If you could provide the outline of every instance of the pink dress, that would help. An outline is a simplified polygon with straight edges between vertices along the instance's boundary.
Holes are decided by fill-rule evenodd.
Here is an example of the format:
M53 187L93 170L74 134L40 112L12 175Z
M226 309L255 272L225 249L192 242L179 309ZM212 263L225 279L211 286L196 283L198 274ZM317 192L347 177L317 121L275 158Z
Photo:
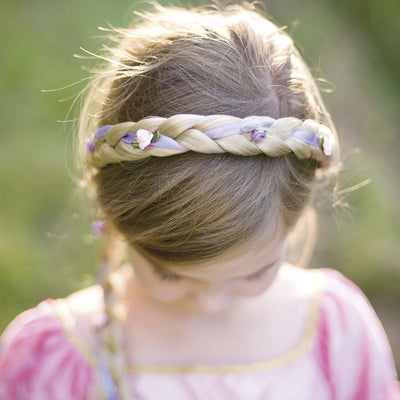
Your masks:
M296 347L289 353L277 359L250 364L221 366L166 367L158 366L131 366L130 371L132 393L135 400L312 400L400 400L400 389L391 352L386 335L373 309L360 289L338 272L330 269L310 270L310 274L321 274L321 287L316 289L314 309L310 313L304 335ZM73 328L60 311L60 300L46 300L36 307L21 314L11 323L3 335L0 350L0 400L71 400L118 399L109 373L94 352L89 350L73 332Z

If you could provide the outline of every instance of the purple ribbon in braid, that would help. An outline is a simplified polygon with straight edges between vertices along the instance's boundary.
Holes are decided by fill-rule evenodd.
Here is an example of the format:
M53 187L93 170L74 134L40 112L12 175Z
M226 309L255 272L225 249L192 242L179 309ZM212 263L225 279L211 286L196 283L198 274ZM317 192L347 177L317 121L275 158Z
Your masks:
M291 137L302 141L310 145L318 147L320 146L320 137L316 134L303 130L297 130L292 133Z

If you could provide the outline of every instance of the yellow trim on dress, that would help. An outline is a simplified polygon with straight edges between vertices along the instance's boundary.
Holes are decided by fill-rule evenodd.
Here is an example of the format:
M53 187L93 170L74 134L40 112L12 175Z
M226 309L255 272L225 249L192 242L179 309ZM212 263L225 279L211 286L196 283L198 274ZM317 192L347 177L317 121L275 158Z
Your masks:
M172 374L228 374L251 373L280 368L290 364L298 359L308 351L312 343L317 330L320 310L320 301L322 296L324 284L324 278L323 273L317 269L312 271L316 277L316 288L315 295L312 300L311 308L303 337L299 343L295 348L284 355L275 359L265 361L242 364L220 365L175 366L147 365L133 365L129 366L129 371L133 373ZM72 343L77 349L87 360L92 367L98 367L97 360L85 344L80 340L75 331L75 323L69 311L64 299L57 299L55 308L56 314L61 322L64 331Z
M65 334L80 353L85 357L88 362L92 367L97 368L98 364L95 357L88 348L78 336L76 333L75 322L71 315L67 305L66 304L65 299L56 299L54 303L54 307L55 313L61 323L61 325Z

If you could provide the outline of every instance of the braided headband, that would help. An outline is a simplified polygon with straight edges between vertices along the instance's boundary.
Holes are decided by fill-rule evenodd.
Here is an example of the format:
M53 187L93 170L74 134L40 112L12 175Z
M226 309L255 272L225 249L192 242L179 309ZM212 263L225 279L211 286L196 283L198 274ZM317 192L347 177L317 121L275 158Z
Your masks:
M334 136L329 128L313 120L302 120L292 117L277 119L259 116L250 116L243 119L225 115L210 115L206 116L189 114L178 114L169 118L155 117L147 117L137 122L125 122L114 125L105 125L99 128L93 137L87 141L91 166L98 168L123 161L131 161L143 159L152 156L163 157L191 151L210 154L227 152L238 155L248 156L260 154L265 154L272 157L281 156L293 153L300 159L312 158L319 161L321 167L328 166L335 140Z

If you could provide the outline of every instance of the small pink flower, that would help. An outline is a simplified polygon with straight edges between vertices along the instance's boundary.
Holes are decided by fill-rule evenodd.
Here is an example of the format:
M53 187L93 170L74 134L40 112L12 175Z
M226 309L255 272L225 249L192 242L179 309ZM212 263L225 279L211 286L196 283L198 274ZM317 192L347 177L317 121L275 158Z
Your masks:
M145 129L140 129L136 132L137 138L137 143L139 144L139 148L143 150L144 149L148 146L149 146L153 137L153 133Z
M332 154L332 146L333 148L332 138L329 136L325 136L322 144L323 152L326 156L331 156Z

